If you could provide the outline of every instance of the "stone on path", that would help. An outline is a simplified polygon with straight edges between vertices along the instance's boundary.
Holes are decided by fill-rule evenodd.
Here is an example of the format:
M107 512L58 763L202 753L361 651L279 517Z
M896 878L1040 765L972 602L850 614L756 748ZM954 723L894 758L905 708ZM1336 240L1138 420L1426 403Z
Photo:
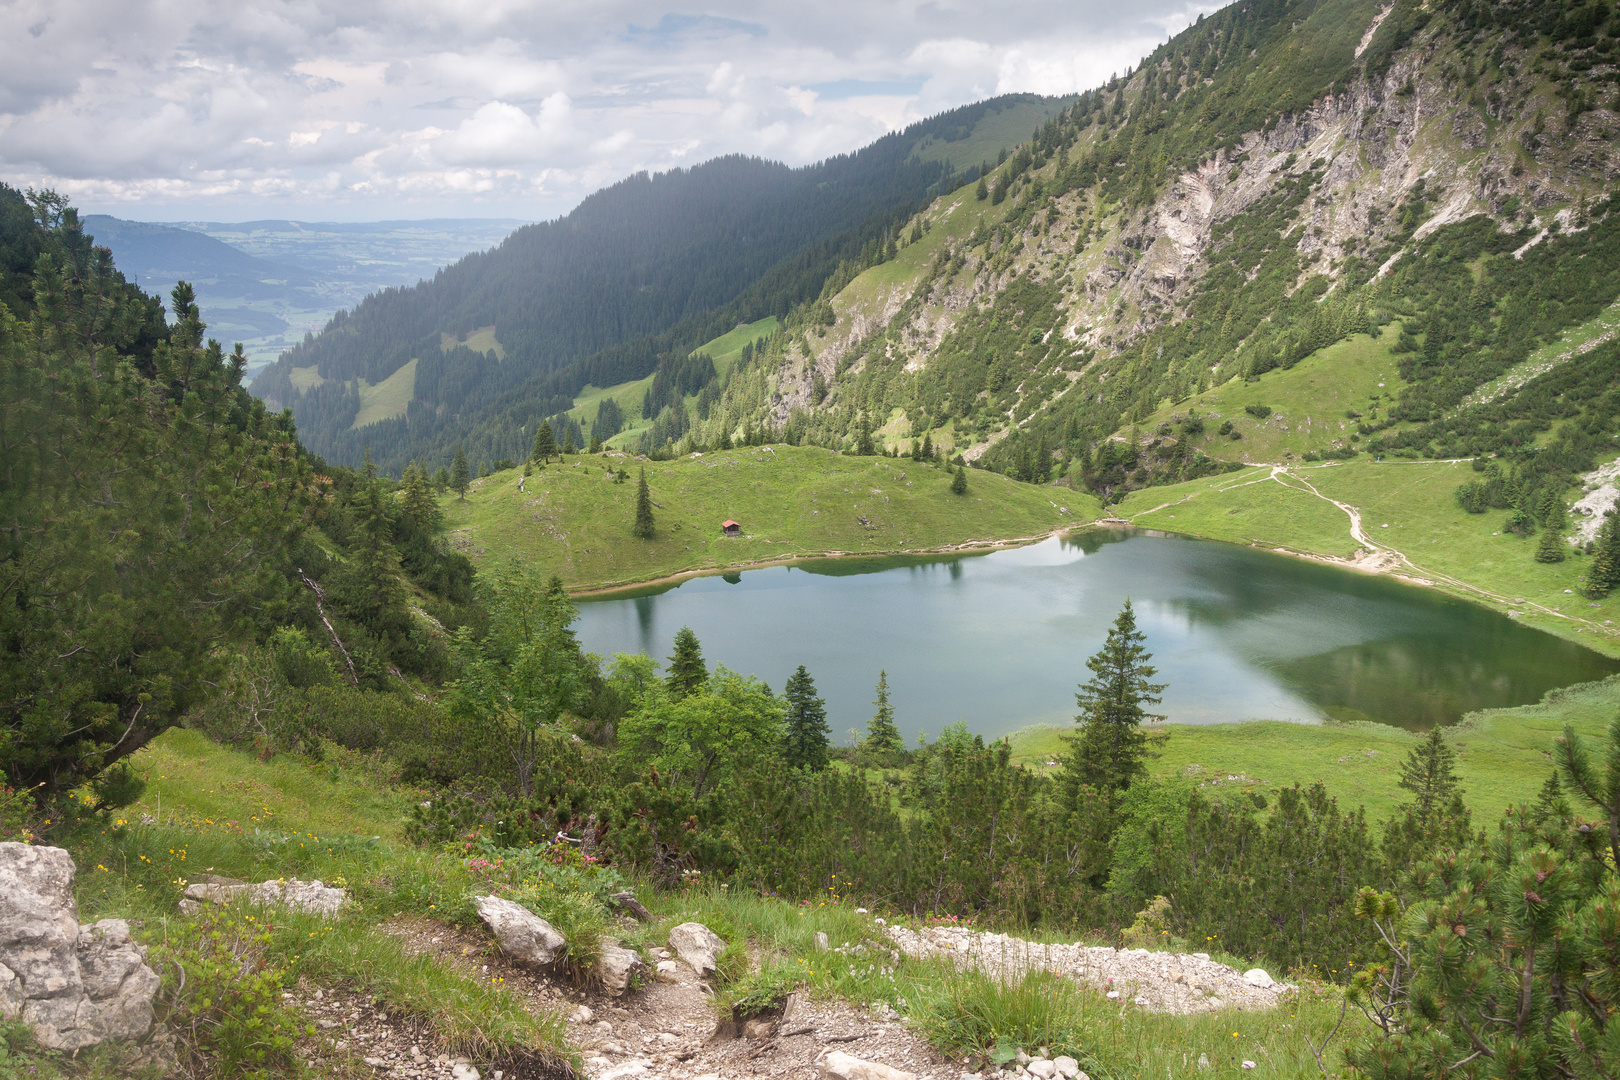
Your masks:
M594 969L604 991L613 996L621 995L628 987L635 971L644 965L638 953L620 947L617 938L603 938L600 956Z
M1243 973L1243 979L1250 985L1262 988L1268 988L1273 985L1273 981L1267 972L1260 968L1253 968Z
M668 938L669 947L701 976L707 976L715 973L719 957L725 952L725 941L701 923L687 922L670 929Z
M1045 1059L1037 1059L1029 1062L1025 1067L1030 1074L1044 1080L1050 1080L1057 1075L1057 1068L1053 1061Z
M1080 1075L1079 1062L1075 1059L1065 1055L1061 1055L1053 1060L1057 1073L1069 1080L1073 1080Z
M821 1076L827 1080L916 1080L915 1074L875 1062L867 1061L839 1051L834 1051L827 1054L820 1062Z
M503 953L519 961L543 965L554 963L566 948L566 939L546 921L515 902L494 896L474 896L478 915L491 929Z
M111 918L81 927L72 890L75 869L71 856L61 848L0 842L0 1018L29 1023L41 1047L72 1052L111 1039L137 1040L152 1030L152 1002L161 981L145 961L145 948L131 941L127 922Z

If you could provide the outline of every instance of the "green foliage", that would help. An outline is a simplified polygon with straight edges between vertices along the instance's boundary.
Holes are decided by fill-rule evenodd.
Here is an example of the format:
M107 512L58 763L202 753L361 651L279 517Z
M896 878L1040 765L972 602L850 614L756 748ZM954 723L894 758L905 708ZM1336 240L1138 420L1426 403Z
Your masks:
M1544 529L1534 557L1538 562L1547 563L1557 563L1565 560L1567 552L1567 545L1561 532L1555 528L1548 527Z
M545 580L538 571L514 562L501 569L482 590L489 617L488 629L480 640L465 628L455 639L464 674L451 686L450 711L452 718L484 734L493 745L501 746L511 758L521 792L532 792L542 733L556 732L564 714L583 706L586 686L583 658L571 627L579 616L557 576Z
M1045 972L1032 972L1013 985L1004 984L992 976L972 971L939 981L934 989L915 1003L913 1019L929 1039L953 1055L974 1054L998 1064L1009 1065L1022 1049L1046 1046L1053 1055L1072 1055L1091 1076L1109 1077L1112 1073L1097 1055L1098 1015L1106 1006L1098 996L1057 975Z
M138 750L209 696L232 640L258 612L287 604L283 561L297 543L317 488L286 419L268 414L240 385L247 358L201 342L203 329L188 285L174 289L175 325L166 331L147 298L123 282L105 249L92 249L69 209L36 236L41 247L31 289L36 307L19 315L0 309L0 513L8 523L7 574L0 588L0 729L0 766L14 788L38 788L41 795L67 791Z
M632 528L632 535L644 540L652 540L656 534L656 528L645 468L640 471L637 490L635 518Z
M1583 587L1585 594L1593 598L1602 598L1620 585L1620 523L1620 517L1610 514L1605 518L1597 537L1591 563L1585 576Z
M964 466L958 465L953 476L950 489L953 494L960 496L966 494L968 490L968 484Z
M894 721L894 711L889 699L889 691L885 669L880 671L880 676L876 687L875 712L867 726L864 744L866 748L881 755L894 755L904 751L903 739Z
M471 477L470 471L464 449L459 443L456 448L449 479L449 485L459 498L464 499Z
M677 698L683 698L701 690L708 681L709 674L701 652L701 645L694 632L688 627L683 627L675 636L673 643L674 651L669 658L669 668L665 683L671 695Z
M1420 815L1429 816L1462 793L1455 769L1455 753L1449 746L1441 729L1435 726L1421 744L1410 751L1400 767L1398 786L1415 796L1415 807Z
M1608 733L1601 766L1572 730L1558 740L1556 759L1563 786L1601 815L1598 825L1583 822L1551 784L1542 800L1509 812L1488 844L1436 855L1427 892L1401 910L1392 898L1363 893L1362 912L1378 927L1384 948L1383 962L1359 983L1357 1001L1379 1021L1379 1034L1352 1049L1348 1061L1378 1080L1431 1074L1437 1066L1463 1076L1600 1076L1614 1066L1613 1006L1620 994L1609 959L1620 946L1620 886L1613 861L1620 845L1613 823L1620 814L1620 721Z
M284 965L268 956L272 936L269 928L241 911L209 908L194 922L170 921L163 929L164 936L152 949L155 968L166 973L178 968L184 978L165 977L174 994L163 1022L186 1033L182 1045L197 1059L190 1063L194 1069L211 1071L214 1075L264 1079L293 1067L295 1040L314 1033L281 998L289 977Z
M787 681L784 692L786 706L783 745L784 758L790 766L818 771L827 768L830 730L827 724L825 703L816 694L813 679L804 666L800 665Z
M625 717L619 727L619 756L637 770L650 766L667 782L689 787L695 798L723 784L745 763L776 748L783 738L784 704L761 681L718 668L702 686L683 694L652 692L639 709Z
M1122 792L1145 772L1150 736L1141 730L1141 723L1163 720L1164 716L1147 713L1145 706L1159 703L1164 685L1149 682L1157 670L1147 662L1153 657L1142 645L1146 637L1137 629L1131 602L1127 599L1101 650L1086 661L1093 674L1077 694L1079 733L1071 739L1065 769L1084 783L1103 791Z
M531 461L537 461L543 464L549 461L550 457L555 456L559 453L555 434L549 422L542 422L537 425L529 457Z

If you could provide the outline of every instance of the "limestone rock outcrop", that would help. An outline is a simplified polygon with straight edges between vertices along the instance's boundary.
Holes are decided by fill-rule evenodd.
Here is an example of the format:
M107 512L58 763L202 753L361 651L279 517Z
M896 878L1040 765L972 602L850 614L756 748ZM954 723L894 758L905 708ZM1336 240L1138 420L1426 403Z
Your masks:
M687 922L672 928L668 936L669 947L701 976L706 977L715 973L718 961L726 947L724 940L701 923Z
M474 897L478 915L489 927L503 952L519 961L542 965L554 963L565 951L567 943L563 935L544 919L513 901L493 896Z
M131 1040L145 1037L153 1025L152 1002L161 980L145 962L145 948L131 941L128 923L112 918L81 927L72 890L75 868L70 855L60 848L0 842L0 1017L29 1023L41 1047L72 1052L111 1039Z

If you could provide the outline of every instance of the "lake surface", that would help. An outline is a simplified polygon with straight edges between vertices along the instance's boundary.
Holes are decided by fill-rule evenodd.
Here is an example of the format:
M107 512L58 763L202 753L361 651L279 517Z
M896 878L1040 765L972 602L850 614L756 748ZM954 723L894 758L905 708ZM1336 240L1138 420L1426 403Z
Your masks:
M824 560L717 576L580 603L579 637L595 653L644 652L663 660L681 626L696 631L708 663L761 677L779 692L797 664L808 667L827 706L835 743L843 743L870 718L878 670L886 668L897 722L910 740L960 720L988 738L1036 723L1067 724L1075 712L1075 691L1126 597L1131 598L1166 693L1160 710L1174 722L1373 720L1418 729L1453 722L1471 710L1537 702L1548 689L1606 677L1620 669L1618 661L1493 612L1428 590L1241 546L1178 538L1097 531L979 556Z

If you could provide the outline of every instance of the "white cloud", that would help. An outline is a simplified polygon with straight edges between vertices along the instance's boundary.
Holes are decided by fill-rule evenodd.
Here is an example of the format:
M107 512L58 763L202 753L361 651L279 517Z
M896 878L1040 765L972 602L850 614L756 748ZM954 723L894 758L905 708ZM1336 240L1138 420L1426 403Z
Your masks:
M817 4L721 0L697 11L674 11L639 0L344 0L198 0L186 5L143 0L12 0L0 10L0 178L14 184L57 187L87 208L146 218L288 216L355 219L439 215L548 217L565 211L590 191L636 170L689 166L718 154L741 152L802 164L850 150L916 119L1001 92L1077 92L1121 70L1211 5L1195 0L1002 2L993 9L963 0L871 0Z

